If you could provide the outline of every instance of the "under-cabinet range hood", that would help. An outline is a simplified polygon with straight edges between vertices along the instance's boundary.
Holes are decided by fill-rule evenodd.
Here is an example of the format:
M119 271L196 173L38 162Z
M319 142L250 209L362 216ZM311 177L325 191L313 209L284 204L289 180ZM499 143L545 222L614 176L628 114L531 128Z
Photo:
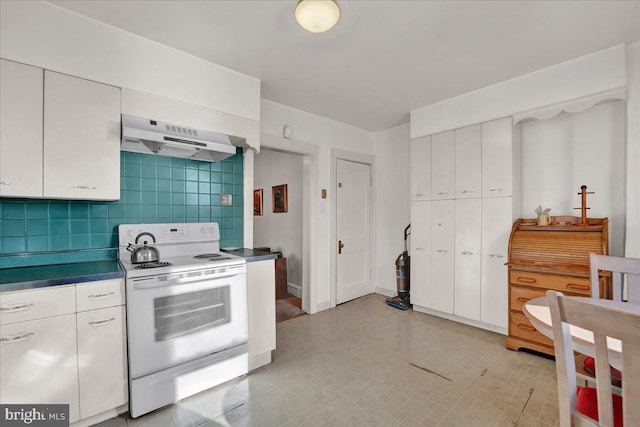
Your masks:
M141 118L122 114L122 130L121 147L122 151L128 151L172 157L185 158L202 161L217 162L235 154L237 149L231 142L231 138L237 138L215 132L191 128L155 120Z

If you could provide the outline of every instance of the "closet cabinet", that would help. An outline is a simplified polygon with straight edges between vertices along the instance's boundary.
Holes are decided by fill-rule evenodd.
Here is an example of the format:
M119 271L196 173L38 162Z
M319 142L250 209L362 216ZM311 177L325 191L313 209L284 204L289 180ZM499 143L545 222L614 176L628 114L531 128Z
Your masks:
M429 307L435 310L446 313L453 313L454 303L454 222L455 202L452 200L444 201L432 201L431 238L432 236L430 288L430 302Z
M412 303L426 307L430 306L430 287L431 257L431 206L432 202L426 201L420 201L418 202L411 202L411 245L410 249L411 259L411 278L410 291Z
M431 142L431 150L432 154L431 163L432 180L431 185L431 197L433 200L454 199L455 193L455 149L454 140L455 138L453 130L439 134L433 135Z
M479 198L481 195L481 182L482 178L481 165L481 125L476 125L455 130L455 199L472 198Z
M427 136L412 141L410 146L411 186L411 201L427 200L431 200L431 137Z
M512 196L514 179L517 175L514 172L514 157L517 163L520 155L519 145L513 143L512 132L512 117L482 123L482 197L497 197Z
M110 86L45 70L44 97L44 198L53 198L99 200L118 200L120 191L120 89Z
M481 199L464 199L455 201L455 260L454 312L455 315L474 320L480 320L481 310L480 302L481 292Z
M26 65L0 58L0 196L11 197L42 197L42 159L43 87L43 69Z

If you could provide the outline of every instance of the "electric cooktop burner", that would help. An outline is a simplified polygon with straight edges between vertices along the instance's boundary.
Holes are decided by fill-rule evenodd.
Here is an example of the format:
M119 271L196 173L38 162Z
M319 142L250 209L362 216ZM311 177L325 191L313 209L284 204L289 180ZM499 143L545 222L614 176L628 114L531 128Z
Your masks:
M139 269L145 269L163 267L173 265L169 262L149 262L145 263L141 263L134 268Z
M194 256L195 259L208 259L220 257L222 256L221 254L217 254L211 253L213 254L202 254Z

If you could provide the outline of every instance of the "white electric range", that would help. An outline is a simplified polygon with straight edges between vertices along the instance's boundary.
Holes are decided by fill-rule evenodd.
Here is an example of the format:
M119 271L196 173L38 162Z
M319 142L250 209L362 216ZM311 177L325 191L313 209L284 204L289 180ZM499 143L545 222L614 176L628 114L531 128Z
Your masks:
M220 235L217 223L181 223L177 224L123 224L119 226L119 259L126 272L127 328L129 356L130 412L134 418L244 374L248 373L248 337L246 263L243 258L220 252L219 243ZM138 236L159 251L158 262L136 264L131 262L131 253L126 249Z

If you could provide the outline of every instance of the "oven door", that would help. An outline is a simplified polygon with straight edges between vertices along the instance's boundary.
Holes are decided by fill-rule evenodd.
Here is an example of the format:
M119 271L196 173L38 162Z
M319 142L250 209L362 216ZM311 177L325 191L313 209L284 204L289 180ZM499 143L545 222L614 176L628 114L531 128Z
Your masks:
M246 343L248 338L246 265L212 269L154 276L127 278L127 318L130 376L135 378Z

